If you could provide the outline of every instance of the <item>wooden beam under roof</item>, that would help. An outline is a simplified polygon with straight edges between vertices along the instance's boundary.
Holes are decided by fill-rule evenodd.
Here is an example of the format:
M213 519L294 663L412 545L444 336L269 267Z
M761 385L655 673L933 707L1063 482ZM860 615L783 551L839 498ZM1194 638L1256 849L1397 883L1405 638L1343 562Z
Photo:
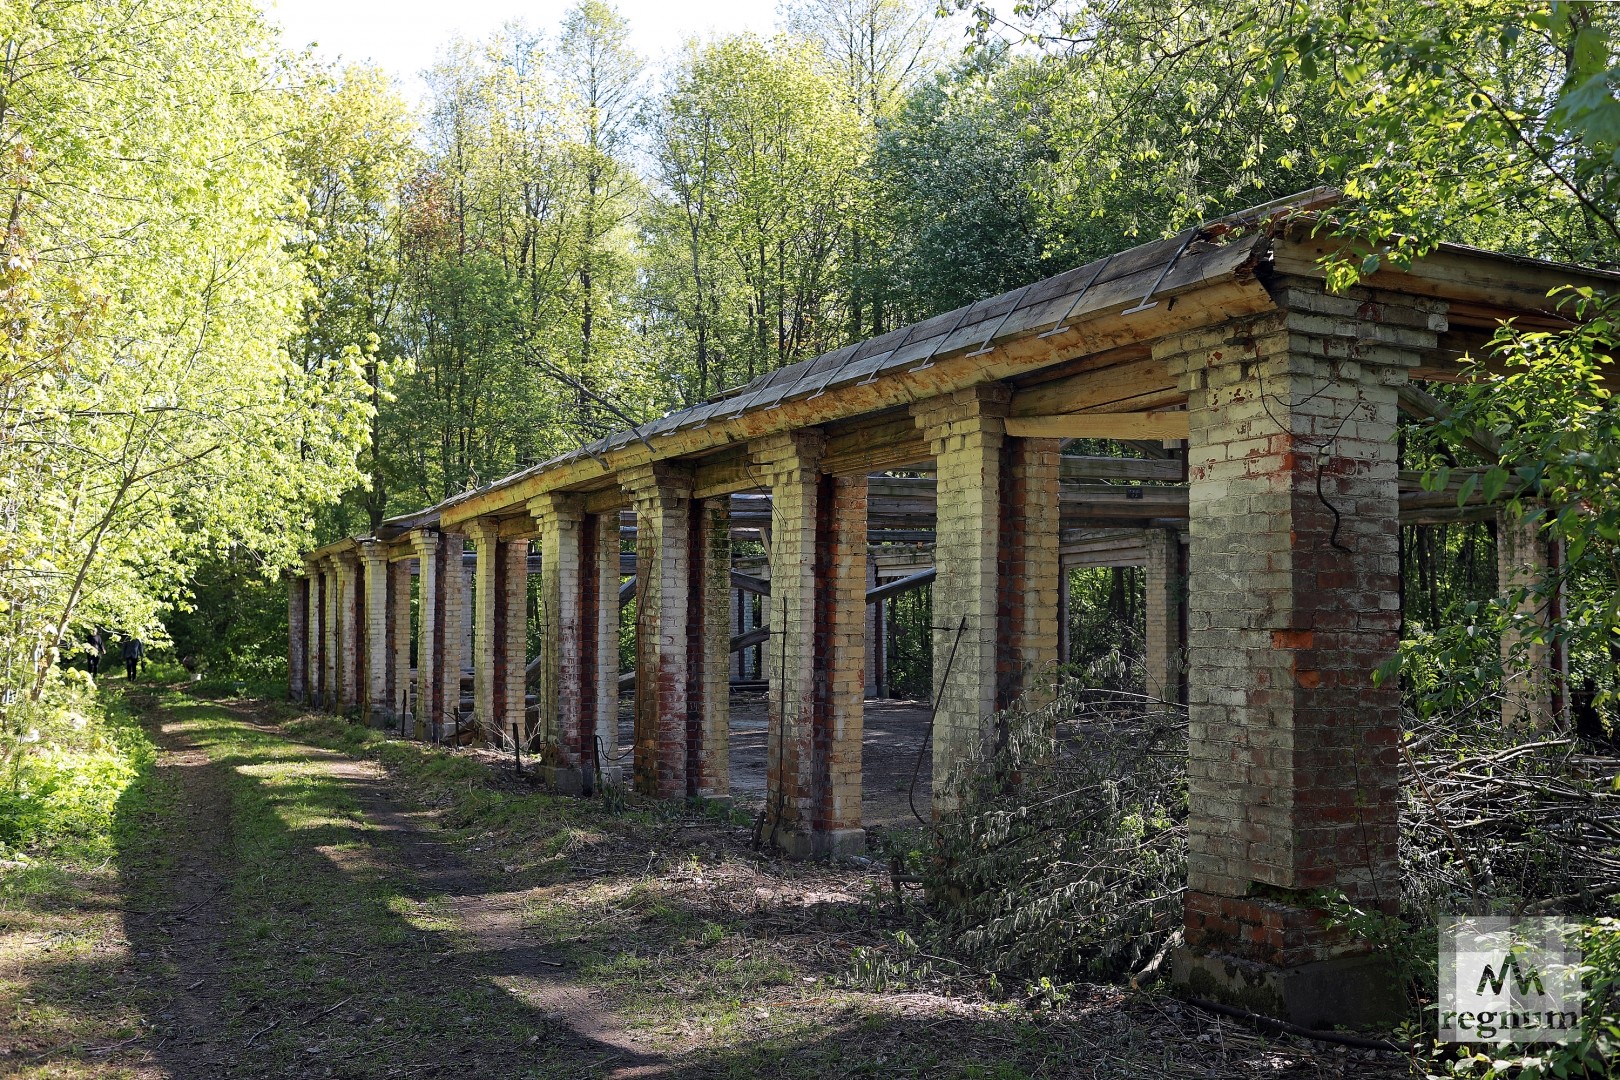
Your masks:
M1189 413L1180 412L1085 413L1073 413L1045 416L1010 417L1005 421L1006 434L1013 436L1035 438L1158 439L1187 439L1189 434Z

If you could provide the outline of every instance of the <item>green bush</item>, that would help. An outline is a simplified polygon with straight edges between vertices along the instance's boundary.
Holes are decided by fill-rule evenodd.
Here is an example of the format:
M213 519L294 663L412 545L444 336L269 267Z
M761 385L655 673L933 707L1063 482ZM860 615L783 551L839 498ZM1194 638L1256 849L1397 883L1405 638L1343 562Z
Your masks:
M107 843L118 801L128 787L154 759L155 748L119 699L100 699L89 679L81 672L62 672L52 679L40 700L15 704L8 711L0 757L0 848L13 852L77 845L97 850Z

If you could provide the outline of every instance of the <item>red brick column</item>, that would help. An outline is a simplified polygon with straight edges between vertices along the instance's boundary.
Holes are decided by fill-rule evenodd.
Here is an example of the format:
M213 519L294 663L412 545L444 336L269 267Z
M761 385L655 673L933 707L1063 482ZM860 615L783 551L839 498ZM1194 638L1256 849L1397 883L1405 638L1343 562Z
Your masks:
M687 794L687 726L689 717L688 614L692 577L691 528L692 479L690 473L673 466L657 464L626 471L619 477L635 508L637 528L636 634L634 784L640 793L677 799Z
M308 690L309 628L309 582L306 576L300 574L287 577L289 638L288 697L292 702L305 702Z
M818 432L808 431L761 439L751 446L752 457L772 491L770 638L764 649L770 685L766 815L772 841L794 858L859 852L866 842L861 823L861 749L864 693L866 546L866 477L833 477L819 472L823 440Z
M1312 890L1341 890L1359 904L1393 910L1398 897L1397 802L1398 686L1373 686L1372 672L1394 652L1399 621L1396 390L1445 321L1428 303L1356 290L1345 296L1325 296L1319 282L1280 279L1270 286L1280 311L1159 344L1189 397L1189 859L1185 949L1176 959L1176 979L1193 992L1260 1008L1310 1026L1359 1023L1390 1012L1395 988L1361 942L1323 930Z

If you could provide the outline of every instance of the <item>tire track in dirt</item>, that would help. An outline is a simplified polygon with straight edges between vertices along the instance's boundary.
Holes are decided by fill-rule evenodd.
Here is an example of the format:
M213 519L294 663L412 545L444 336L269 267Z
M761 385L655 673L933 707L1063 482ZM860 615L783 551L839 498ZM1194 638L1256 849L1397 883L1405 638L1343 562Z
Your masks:
M361 814L381 842L371 852L415 900L436 900L435 911L449 916L456 924L450 935L466 943L466 959L527 1006L557 1021L565 1030L563 1037L580 1045L583 1069L615 1065L602 1075L617 1080L669 1075L679 1067L670 1054L650 1049L600 1000L597 992L573 980L524 923L523 913L529 890L509 890L467 864L418 812L405 809L381 784L386 777L381 765L297 741L279 728L258 722L240 710L231 710L240 720L298 746L305 756L305 764L343 782Z

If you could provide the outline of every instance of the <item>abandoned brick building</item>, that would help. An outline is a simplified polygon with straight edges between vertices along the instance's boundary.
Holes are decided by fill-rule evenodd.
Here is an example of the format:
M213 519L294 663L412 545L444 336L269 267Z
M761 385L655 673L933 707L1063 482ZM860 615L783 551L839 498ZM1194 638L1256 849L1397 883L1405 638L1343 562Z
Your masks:
M1059 660L1061 567L1086 564L1146 566L1148 690L1189 709L1189 855L1185 942L1175 977L1197 990L1314 1023L1369 1015L1384 983L1354 943L1325 932L1307 894L1330 886L1366 902L1396 896L1399 690L1371 679L1394 648L1400 619L1398 544L1401 524L1495 514L1476 494L1467 506L1398 472L1397 415L1434 416L1442 406L1416 383L1452 381L1504 318L1532 328L1560 324L1549 290L1572 283L1612 288L1607 275L1450 245L1401 270L1386 267L1346 293L1327 292L1319 262L1335 241L1314 234L1309 198L1283 214L1255 212L1130 250L761 377L749 384L310 553L290 592L292 696L391 725L407 711L423 731L504 737L516 727L558 791L580 792L618 752L620 601L635 596L633 785L662 798L727 795L728 691L735 650L760 645L769 685L768 834L785 853L807 857L862 849L862 708L877 683L872 611L901 589L931 587L935 654L934 784L981 743L993 713L1044 687ZM1536 574L1550 553L1521 523L1502 522L1503 575ZM1534 719L1556 709L1556 679L1525 677L1506 708ZM1142 458L1065 456L1067 439L1110 439L1144 449ZM733 534L765 541L769 568L741 573L733 563ZM529 575L538 577L539 657L527 656ZM769 592L768 629L738 623Z

